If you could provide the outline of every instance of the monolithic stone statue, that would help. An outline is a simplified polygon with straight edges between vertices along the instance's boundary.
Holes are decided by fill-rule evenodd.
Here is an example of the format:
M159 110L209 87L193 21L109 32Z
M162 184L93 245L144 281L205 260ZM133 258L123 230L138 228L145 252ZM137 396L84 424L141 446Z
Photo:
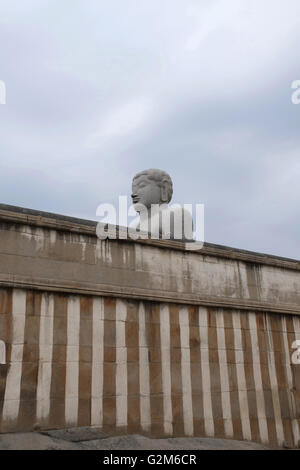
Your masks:
M141 231L151 233L151 238L159 238L186 241L191 241L193 238L193 226L192 215L186 210L177 205L170 207L168 205L171 200L173 192L173 185L170 176L164 171L157 169L148 169L135 175L132 184L132 199L135 210L139 213L140 217L139 221L135 227Z

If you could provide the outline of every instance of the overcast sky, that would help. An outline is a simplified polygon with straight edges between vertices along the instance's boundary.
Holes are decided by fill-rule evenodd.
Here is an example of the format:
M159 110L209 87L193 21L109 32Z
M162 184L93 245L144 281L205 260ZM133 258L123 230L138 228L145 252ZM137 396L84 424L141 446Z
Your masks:
M300 259L299 247L300 213L300 105L291 104L292 82L300 77L300 0L0 0L0 79L6 83L6 105L0 105L0 202L96 220L96 207L103 202L116 202L118 195L131 195L131 179L136 172L149 168L161 168L171 175L174 185L174 203L205 203L205 239L209 242Z

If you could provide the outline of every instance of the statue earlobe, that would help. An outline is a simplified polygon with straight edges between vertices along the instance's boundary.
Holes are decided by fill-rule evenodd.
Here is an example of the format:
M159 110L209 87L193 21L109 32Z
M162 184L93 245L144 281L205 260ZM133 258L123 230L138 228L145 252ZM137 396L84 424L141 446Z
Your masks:
M161 192L161 201L164 203L168 203L168 193L166 185L164 185L163 187L162 185Z

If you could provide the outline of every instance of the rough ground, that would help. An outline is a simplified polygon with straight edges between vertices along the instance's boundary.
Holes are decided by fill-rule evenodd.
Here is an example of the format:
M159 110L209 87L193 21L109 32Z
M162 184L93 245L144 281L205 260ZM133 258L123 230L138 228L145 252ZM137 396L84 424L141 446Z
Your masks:
M58 430L43 432L37 432L2 434L0 436L0 450L80 450L84 449L95 450L194 450L263 450L268 448L262 445L250 442L208 438L176 438L154 439L149 438L139 435L130 435L115 437L108 436L96 429L88 428L76 428L67 430Z

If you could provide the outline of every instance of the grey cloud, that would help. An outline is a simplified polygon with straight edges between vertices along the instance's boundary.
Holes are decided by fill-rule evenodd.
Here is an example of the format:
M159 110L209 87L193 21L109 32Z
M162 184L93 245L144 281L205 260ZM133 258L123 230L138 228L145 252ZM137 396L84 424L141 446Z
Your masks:
M7 104L0 107L1 180L0 193L2 202L93 219L99 202L116 202L119 194L130 194L131 177L138 171L150 167L159 167L169 172L174 180L174 201L182 203L206 203L206 241L299 258L299 136L300 106L291 105L291 81L300 79L297 51L300 34L299 21L300 5L293 0L287 2L250 0L242 3L236 0L200 2L175 0L146 2L135 1L89 2L25 0L21 2L1 1L0 42L3 46L0 61L0 77L7 85ZM135 121L132 116L136 109L140 114Z

